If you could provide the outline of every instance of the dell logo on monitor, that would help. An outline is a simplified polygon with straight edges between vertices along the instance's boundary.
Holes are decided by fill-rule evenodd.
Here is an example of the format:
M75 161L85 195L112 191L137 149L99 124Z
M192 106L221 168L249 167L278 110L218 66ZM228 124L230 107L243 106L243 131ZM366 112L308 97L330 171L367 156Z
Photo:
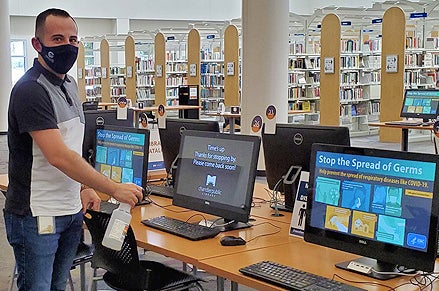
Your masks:
M297 145L301 145L303 142L303 135L300 133L296 133L293 138L294 143Z
M96 125L104 125L105 121L103 117L101 116L100 116L96 118Z
M359 242L360 244L367 245L367 241L363 240L360 239Z
M183 133L183 132L187 129L183 126L181 126L179 130L181 136Z

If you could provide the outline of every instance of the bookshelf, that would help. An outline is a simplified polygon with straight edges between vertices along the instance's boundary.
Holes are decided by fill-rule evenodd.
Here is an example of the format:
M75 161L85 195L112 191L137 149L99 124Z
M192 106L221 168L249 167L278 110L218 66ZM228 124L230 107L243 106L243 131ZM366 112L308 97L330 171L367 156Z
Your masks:
M188 61L187 58L187 35L178 35L177 39L175 35L171 35L166 37L166 51L165 55L166 63L165 67L166 77L166 101L167 105L178 105L178 86L187 84Z
M127 96L126 75L126 67L125 62L126 58L125 53L126 55L125 45L127 39L122 40L121 37L116 37L115 39L109 40L109 51L110 67L109 71L110 89L110 96L111 102L117 102L119 97L123 97L130 98Z
M93 41L87 41L83 42L84 52L84 69L85 91L86 101L102 101L102 85L101 81L102 79L102 75L100 63L100 51L99 42Z
M143 102L149 105L153 105L155 100L155 68L154 45L154 41L147 39L149 40L139 40L135 42L135 55L136 77L136 96L137 102Z
M308 110L311 112L300 115L295 115L291 118L293 122L302 122L306 124L316 124L319 122L320 100L320 37L314 34L294 33L290 33L289 42L288 75L288 110Z
M217 33L208 33L201 36L200 55L201 60L200 65L200 97L203 110L217 110L219 102L224 102L224 65L223 40L221 35Z

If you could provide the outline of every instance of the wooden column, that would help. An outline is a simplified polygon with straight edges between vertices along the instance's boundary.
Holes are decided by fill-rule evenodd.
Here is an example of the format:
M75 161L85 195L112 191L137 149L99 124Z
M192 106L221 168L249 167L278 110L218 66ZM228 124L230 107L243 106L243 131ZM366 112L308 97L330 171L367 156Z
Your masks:
M339 96L340 84L340 40L341 31L340 20L338 16L334 14L328 14L323 18L321 28L321 49L320 58L321 62L320 75L320 125L327 125L338 126L340 123L340 100ZM333 73L329 73L325 68L325 60L332 60Z
M155 105L166 104L166 61L165 56L166 52L165 45L165 38L163 34L159 32L155 36L154 58L155 68ZM161 76L157 75L159 70L158 67L161 67Z
M224 102L226 106L240 106L239 76L239 41L238 30L235 25L229 25L226 29L224 35ZM228 71L228 64L233 64L234 69L234 74L229 76Z
M102 102L111 102L110 75L110 65L109 48L109 44L107 40L106 39L102 39L100 43L100 48L101 70L101 88Z
M82 42L80 42L78 47L77 68L77 76L78 94L81 101L82 102L86 101L86 96L85 83L86 85L85 78L85 68L84 47Z
M189 31L188 38L188 52L187 50L188 58L188 70L187 75L188 85L200 85L200 35L197 29L192 29ZM195 76L191 76L191 65L195 65L196 70L196 74Z
M136 76L135 53L135 42L133 36L127 36L125 43L125 57L126 79L126 93L127 99L131 99L134 104L137 100L136 93Z
M382 43L381 72L381 88L380 121L382 122L401 119L400 114L402 106L404 90L404 72L405 50L405 15L403 10L398 7L390 7L384 14L382 25ZM380 128L380 142L401 142L401 129ZM397 56L397 72L386 72L386 57Z

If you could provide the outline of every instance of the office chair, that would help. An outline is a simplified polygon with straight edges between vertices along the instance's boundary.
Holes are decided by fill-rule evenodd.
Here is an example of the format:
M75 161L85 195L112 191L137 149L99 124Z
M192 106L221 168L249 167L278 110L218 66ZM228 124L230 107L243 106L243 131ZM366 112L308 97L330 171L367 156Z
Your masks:
M172 268L161 263L153 261L139 260L136 242L131 226L128 229L125 240L120 251L116 251L103 246L102 242L111 214L87 210L84 220L91 235L93 244L95 248L91 264L93 269L101 268L106 270L102 278L108 286L116 290L132 291L143 290L187 290L191 288L203 289L199 283L200 279L188 273ZM92 289L95 283L92 277L92 281L89 285Z

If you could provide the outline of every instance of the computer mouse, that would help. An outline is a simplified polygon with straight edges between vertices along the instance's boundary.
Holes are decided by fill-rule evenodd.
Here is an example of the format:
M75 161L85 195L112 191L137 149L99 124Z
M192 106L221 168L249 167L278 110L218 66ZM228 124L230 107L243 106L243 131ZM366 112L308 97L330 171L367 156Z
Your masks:
M226 246L230 246L245 245L246 243L246 241L240 237L230 236L225 236L220 239L220 241L221 245Z
M142 200L138 201L136 204L136 206L145 205L150 204L152 201L148 198L148 194L146 190L142 186Z

